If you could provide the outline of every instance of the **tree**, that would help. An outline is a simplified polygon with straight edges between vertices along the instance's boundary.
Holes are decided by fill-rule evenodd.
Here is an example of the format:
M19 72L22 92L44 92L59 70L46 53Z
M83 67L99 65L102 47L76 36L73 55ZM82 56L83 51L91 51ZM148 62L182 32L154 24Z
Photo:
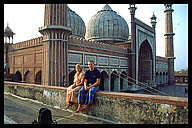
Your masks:
M184 73L188 73L188 68L184 69L182 69L178 72Z

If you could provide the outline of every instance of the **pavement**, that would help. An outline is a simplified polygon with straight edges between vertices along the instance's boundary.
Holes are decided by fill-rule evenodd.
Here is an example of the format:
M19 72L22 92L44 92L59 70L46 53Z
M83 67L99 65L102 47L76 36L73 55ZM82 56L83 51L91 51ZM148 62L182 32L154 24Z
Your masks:
M51 110L52 114L52 119L57 121L57 124L112 124L113 122L95 117L89 116L82 113L74 113L70 110L63 110L58 108L45 105L40 102L36 101L26 98L22 98L9 93L5 93L4 91L4 124L32 124L33 120L37 118L38 117L38 113L40 108L45 107Z
M157 95L170 96L179 97L188 98L188 90L186 93L185 89L189 90L188 89L188 85L187 84L183 85L185 84L180 85L182 84L178 84L174 85L160 85L158 86L153 89L141 90L136 92L136 93L143 94L150 94L155 95L153 94Z
M17 123L5 115L4 116L4 124L17 124Z

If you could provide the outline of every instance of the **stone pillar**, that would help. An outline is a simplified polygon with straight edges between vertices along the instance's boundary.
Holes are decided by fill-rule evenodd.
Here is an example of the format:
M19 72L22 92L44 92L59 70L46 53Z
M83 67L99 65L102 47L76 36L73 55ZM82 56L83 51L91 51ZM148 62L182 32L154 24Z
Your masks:
M108 87L108 91L111 91L111 73L109 73L109 84L107 85Z
M156 82L157 81L156 78L156 22L157 24L156 20L157 18L154 14L154 12L151 18L150 17L152 26L154 33L153 47L153 72L152 70L153 74L152 81Z
M172 13L174 10L172 8L172 4L165 4L165 12L164 10L165 16L165 35L164 33L165 39L165 57L169 58L168 59L168 83L169 85L173 85L175 84L174 73L174 58L175 60L174 53L173 38L173 37L175 34L173 32L173 26L172 17Z
M6 56L5 59L5 63L8 64L9 63L8 60L8 51L9 43L5 43L4 45L4 49L5 55Z
M170 85L174 85L175 84L174 71L174 59L176 58L168 58L168 84Z
M120 91L120 77L118 73L118 76L115 76L114 81L114 91L116 92Z
M123 80L123 90L129 89L128 88L128 80L127 82L128 78L126 76Z
M109 83L109 78L104 78L104 91L109 91L109 85L108 87Z
M157 73L156 78L156 83L158 86L159 82L159 73Z
M44 26L39 29L39 31L43 36L43 57L42 78L42 84L45 85L59 86L63 86L63 81L68 82L68 77L67 73L68 69L67 62L67 56L68 44L67 45L68 38L70 33L71 35L71 29L67 27L67 8L68 8L66 4L45 4L44 22Z
M130 6L129 8L131 16L131 53L129 53L129 59L130 57L129 62L129 76L134 79L133 81L132 79L129 79L130 83L131 81L131 85L136 84L136 82L134 80L136 79L136 31L135 16L135 11L137 8L136 9L135 4L131 4L128 6Z

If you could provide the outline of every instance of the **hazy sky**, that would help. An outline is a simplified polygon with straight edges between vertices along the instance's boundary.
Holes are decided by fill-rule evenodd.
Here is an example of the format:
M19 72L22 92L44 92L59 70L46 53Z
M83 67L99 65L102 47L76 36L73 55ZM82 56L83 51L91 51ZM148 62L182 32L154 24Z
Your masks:
M9 26L16 35L14 35L14 43L27 40L38 37L42 36L38 31L39 27L43 26L44 18L44 4L4 4L4 29L9 23ZM174 54L176 58L175 63L175 70L184 69L188 67L188 4L173 4L172 8L174 9L173 16L173 32L175 33L174 40ZM155 16L157 17L156 34L156 55L165 57L165 36L164 38L165 30L165 17L164 12L165 8L163 4L136 4L137 9L135 14L136 18L151 26L150 22L150 18L154 12ZM68 6L80 16L84 21L86 25L92 16L96 14L106 4L68 4ZM129 28L129 32L131 32L130 27L130 13L128 9L130 4L109 4L110 7L125 19L128 24Z

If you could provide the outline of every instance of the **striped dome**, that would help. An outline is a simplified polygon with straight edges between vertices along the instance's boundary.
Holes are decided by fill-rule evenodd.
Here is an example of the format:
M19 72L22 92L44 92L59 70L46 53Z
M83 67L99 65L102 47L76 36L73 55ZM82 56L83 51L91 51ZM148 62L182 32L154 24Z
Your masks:
M68 18L67 16L68 22L67 20L68 24L67 22L68 27L72 29L72 36L74 36L78 37L85 38L85 33L86 29L85 24L81 17L73 11L68 7L68 14L67 12L68 16L67 14Z
M110 6L106 4L102 9L103 10L98 11L89 21L87 25L86 32L86 36L84 37L88 40L101 41L106 42L104 41L122 42L127 41L129 36L129 30L128 25L124 19L114 11L112 10Z

